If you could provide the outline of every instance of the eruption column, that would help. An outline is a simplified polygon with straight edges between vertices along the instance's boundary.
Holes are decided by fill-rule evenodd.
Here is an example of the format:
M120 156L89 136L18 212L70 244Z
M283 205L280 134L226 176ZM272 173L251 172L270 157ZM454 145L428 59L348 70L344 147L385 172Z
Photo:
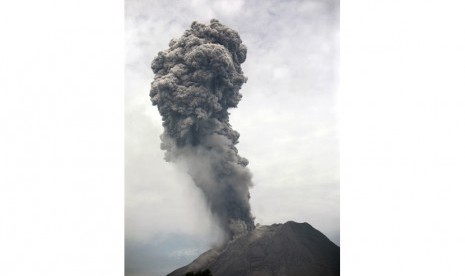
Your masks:
M208 25L193 22L190 29L185 31L181 38L170 40L169 49L159 52L157 57L153 60L151 67L156 76L151 85L150 97L153 105L157 105L163 120L164 132L161 136L161 147L165 151L165 160L172 162L185 164L196 186L202 190L213 214L218 220L222 228L230 238L250 230L254 229L254 219L251 214L249 200L249 189L252 185L250 172L247 166L248 160L238 155L238 149L234 146L238 143L239 133L230 127L228 108L237 107L242 96L239 91L246 78L243 74L240 64L245 61L247 50L237 32L223 25L217 19L212 19Z

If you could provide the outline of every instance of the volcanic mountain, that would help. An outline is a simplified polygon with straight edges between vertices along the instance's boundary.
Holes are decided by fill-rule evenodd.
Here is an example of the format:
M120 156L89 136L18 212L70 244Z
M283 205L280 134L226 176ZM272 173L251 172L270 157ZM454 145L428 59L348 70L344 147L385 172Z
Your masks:
M223 249L212 249L204 253L188 265L171 272L168 276L183 276L190 272L197 272L209 269L213 276L326 276L340 275L340 248L320 232L307 223L298 223L290 221L283 224L264 225L258 227L244 235L236 238L228 243Z

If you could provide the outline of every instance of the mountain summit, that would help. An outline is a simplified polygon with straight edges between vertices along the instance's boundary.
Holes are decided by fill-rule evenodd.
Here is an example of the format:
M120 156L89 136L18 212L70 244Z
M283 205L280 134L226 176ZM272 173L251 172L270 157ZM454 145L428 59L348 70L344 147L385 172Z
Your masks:
M340 275L340 248L320 232L307 223L298 223L291 221L282 224L276 224L260 226L244 235L237 238L230 242L222 250L212 249L204 253L188 265L171 272L168 276L183 276L188 272L194 272L209 269L213 276L287 276L333 276Z

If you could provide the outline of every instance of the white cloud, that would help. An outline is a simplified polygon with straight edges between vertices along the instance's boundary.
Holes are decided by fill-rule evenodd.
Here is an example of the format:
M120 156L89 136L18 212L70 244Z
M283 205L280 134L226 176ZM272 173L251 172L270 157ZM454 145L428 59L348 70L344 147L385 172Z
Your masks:
M237 15L238 12L240 12L244 2L243 0L219 0L213 2L213 6L216 11L221 15L226 16L230 16Z

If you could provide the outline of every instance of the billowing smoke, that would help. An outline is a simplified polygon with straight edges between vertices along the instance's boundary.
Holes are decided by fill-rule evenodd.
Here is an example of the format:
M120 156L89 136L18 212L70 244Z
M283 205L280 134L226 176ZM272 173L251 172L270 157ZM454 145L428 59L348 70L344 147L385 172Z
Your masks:
M150 96L153 105L157 105L163 120L164 132L161 136L161 149L166 150L165 157L167 161L185 165L196 186L200 188L204 194L212 213L218 220L222 228L230 238L250 230L254 229L254 219L251 214L249 200L249 189L252 185L250 172L247 166L248 160L238 155L238 149L234 146L238 143L239 133L230 127L228 108L237 107L242 95L238 92L246 79L239 65L245 61L247 50L237 32L223 25L217 19L212 19L208 25L193 22L190 29L185 31L181 38L170 40L169 49L159 52L151 66L155 76L151 86Z

